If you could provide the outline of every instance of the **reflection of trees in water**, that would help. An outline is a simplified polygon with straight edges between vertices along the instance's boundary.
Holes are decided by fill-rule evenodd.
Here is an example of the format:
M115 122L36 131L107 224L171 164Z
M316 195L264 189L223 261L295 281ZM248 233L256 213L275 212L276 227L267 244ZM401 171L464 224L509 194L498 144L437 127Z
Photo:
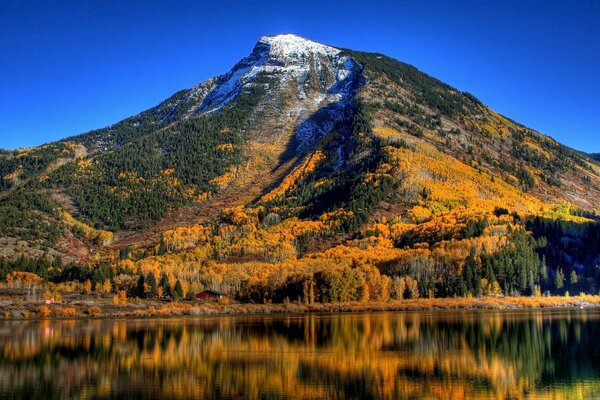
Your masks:
M598 390L600 377L600 347L595 343L600 335L600 312L535 311L497 312L390 313L164 319L160 320L119 320L8 322L0 323L0 398L19 390L26 398L90 397L106 395L141 397L269 397L408 398L485 398L524 397L552 387L566 395L577 390Z

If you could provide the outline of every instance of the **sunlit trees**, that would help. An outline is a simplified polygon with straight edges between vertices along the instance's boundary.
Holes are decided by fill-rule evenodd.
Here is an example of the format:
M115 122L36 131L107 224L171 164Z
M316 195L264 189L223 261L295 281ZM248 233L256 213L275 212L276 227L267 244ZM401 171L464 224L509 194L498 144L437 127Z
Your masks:
M390 298L393 300L400 300L404 299L406 288L405 280L401 277L397 277L393 278L390 284Z

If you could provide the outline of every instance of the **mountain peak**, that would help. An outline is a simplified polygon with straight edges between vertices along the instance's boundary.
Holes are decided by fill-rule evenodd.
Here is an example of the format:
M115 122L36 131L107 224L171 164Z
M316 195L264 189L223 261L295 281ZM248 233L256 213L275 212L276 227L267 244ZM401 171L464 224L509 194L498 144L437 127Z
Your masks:
M304 58L310 55L317 54L328 56L334 56L340 53L339 49L310 40L294 34L281 34L270 36L264 36L260 38L257 44L258 49L267 46L270 57L277 59L281 57L288 58Z
M215 86L205 98L199 110L207 113L217 111L234 99L241 93L244 87L253 86L257 75L267 76L276 79L281 85L293 81L298 87L298 100L309 98L309 86L318 86L319 95L317 105L324 101L338 101L342 98L351 98L361 85L359 65L350 57L343 54L341 50L330 46L315 42L294 34L281 34L272 36L264 36L259 39L252 52L236 64L228 73L217 78Z

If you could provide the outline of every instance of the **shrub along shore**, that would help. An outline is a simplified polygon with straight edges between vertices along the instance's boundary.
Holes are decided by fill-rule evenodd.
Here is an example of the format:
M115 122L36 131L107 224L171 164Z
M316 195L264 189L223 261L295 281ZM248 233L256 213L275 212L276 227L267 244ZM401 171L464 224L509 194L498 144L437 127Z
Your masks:
M290 313L330 313L353 312L390 311L466 310L518 309L529 308L593 308L600 307L600 295L581 295L575 296L525 297L502 297L411 299L382 302L371 302L365 303L357 302L314 304L291 303L273 304L259 304L237 303L227 301L190 301L168 302L134 299L121 304L116 304L106 297L84 296L76 299L66 298L61 303L45 304L22 301L0 300L0 318L7 319L52 318L144 317L157 317L195 315L228 315Z

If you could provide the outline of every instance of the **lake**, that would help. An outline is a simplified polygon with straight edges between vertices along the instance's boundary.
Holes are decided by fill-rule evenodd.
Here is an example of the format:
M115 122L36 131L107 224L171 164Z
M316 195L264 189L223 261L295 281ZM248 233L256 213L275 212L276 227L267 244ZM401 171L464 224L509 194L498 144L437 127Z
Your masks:
M600 309L571 310L379 312L373 313L191 317L129 320L125 319L0 321L0 398L219 398L449 399L600 399Z

